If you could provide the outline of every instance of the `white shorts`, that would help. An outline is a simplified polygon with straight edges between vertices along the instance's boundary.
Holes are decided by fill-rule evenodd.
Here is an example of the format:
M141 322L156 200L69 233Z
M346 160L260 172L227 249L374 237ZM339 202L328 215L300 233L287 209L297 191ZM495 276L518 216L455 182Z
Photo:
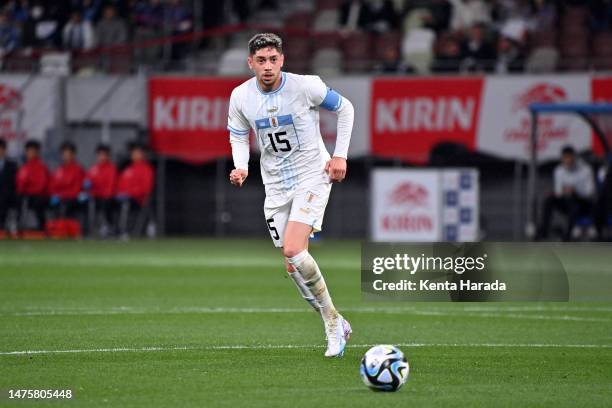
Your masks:
M321 231L324 214L331 190L331 183L317 180L310 183L305 183L297 188L292 195L288 197L283 195L267 196L264 203L264 212L268 228L275 247L282 247L285 230L288 221L294 221L303 223L311 226L314 232Z

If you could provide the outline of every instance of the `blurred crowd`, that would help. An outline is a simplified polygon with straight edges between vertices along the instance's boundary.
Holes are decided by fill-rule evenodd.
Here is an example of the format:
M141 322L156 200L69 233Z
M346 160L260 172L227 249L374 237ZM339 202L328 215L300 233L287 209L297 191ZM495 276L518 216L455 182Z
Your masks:
M278 31L286 41L288 62L296 72L381 72L385 73L472 72L547 72L557 70L612 69L612 0L296 0L292 1L266 0L199 1L193 0L10 0L0 2L0 56L19 56L32 50L51 49L71 52L92 50L131 42L147 45L130 50L128 70L134 67L132 57L139 64L156 64L162 54L171 61L207 59L201 66L214 66L218 73L235 74L237 49L244 53L245 40L252 32L225 36L217 41L211 39L175 42L165 47L159 39L239 23L252 24Z
M0 237L23 235L39 237L49 236L57 238L78 237L83 233L102 237L113 236L126 237L135 232L139 233L142 228L142 218L149 215L150 198L154 183L154 170L147 160L144 146L138 143L129 144L130 160L120 171L113 161L110 147L101 143L96 150L96 163L86 170L78 162L76 145L68 141L61 145L61 164L51 172L40 156L41 146L38 141L30 140L25 144L23 164L19 165L6 157L6 142L0 138Z

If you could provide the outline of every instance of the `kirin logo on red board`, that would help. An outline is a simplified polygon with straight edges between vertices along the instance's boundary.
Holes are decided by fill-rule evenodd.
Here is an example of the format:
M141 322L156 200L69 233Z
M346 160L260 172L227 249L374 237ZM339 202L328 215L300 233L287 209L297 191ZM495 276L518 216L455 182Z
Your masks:
M509 141L519 141L524 143L526 149L528 149L531 130L531 118L529 114L529 105L533 103L553 103L562 102L567 100L567 92L563 87L550 83L543 82L535 84L513 97L512 114L518 115L518 123L504 131L504 138ZM544 150L548 145L550 141L557 140L567 140L569 137L569 127L567 121L561 118L550 115L543 115L538 118L538 150Z
M431 78L411 79L379 78L373 80L370 119L370 128L372 152L376 155L384 157L392 157L419 163L427 162L431 149L438 144L451 141L462 144L470 149L474 149L476 130L479 115L483 78L449 78Z
M418 184L410 182L405 182L398 185L388 196L388 201L390 205L412 207L410 208L419 207L426 207L428 199L428 190L424 187Z
M5 140L20 140L25 138L25 132L20 130L20 122L23 116L23 98L20 91L6 84L0 83L0 136Z

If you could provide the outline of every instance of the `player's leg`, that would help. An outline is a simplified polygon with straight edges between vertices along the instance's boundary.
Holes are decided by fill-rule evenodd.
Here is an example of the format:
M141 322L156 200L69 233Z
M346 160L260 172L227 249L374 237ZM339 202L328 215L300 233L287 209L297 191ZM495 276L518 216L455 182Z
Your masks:
M318 265L308 250L308 239L313 230L319 231L322 227L322 221L331 188L329 183L321 183L305 187L296 193L293 201L288 223L285 230L283 252L288 261L299 273L319 304L321 316L324 322L328 343L328 347L325 356L342 356L346 341L351 333L351 328L347 321L337 312L324 279Z
M320 313L324 323L328 346L324 356L331 357L338 357L343 355L346 343L352 332L350 325L337 311L334 305L325 281L316 262L308 251L308 238L313 229L310 225L295 221L289 221L285 231L283 252L288 261L299 273L319 305Z
M291 207L291 202L285 203L278 203L272 198L267 198L264 207L264 212L270 235L275 247L282 248L284 242L283 238L285 234L285 229L287 225L289 214ZM285 259L286 268L288 275L292 280L305 301L308 302L315 311L319 311L319 304L312 294L310 290L306 285L301 275L295 270L291 264Z

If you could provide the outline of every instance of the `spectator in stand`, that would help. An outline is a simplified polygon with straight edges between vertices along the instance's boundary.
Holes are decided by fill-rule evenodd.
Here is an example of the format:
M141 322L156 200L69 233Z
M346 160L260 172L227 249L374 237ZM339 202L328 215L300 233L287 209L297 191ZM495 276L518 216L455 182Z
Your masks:
M98 23L96 29L96 37L98 45L103 47L105 46L109 46L126 43L127 38L127 28L125 22L119 17L117 15L116 9L112 6L107 6L104 10L102 19Z
M65 49L76 51L85 51L94 48L96 43L94 30L91 22L83 19L80 11L73 11L70 19L63 29L63 44Z
M463 68L472 71L480 72L485 71L492 71L496 57L496 52L494 47L487 39L486 26L481 23L475 23L469 30L468 35L462 46L462 54L464 55Z
M164 22L164 10L163 6L159 0L139 0L134 5L131 13L133 25L135 26L134 33L134 40L137 42L149 41L163 36ZM138 48L135 50L136 58L139 62L147 64L154 64L158 59L161 49L159 45L152 45L145 48Z
M89 21L92 25L98 20L100 11L103 1L101 0L82 0L82 5L77 9L80 9L84 21Z
M30 11L29 8L29 0L13 0L8 2L8 3L4 8L10 15L11 20L17 23L22 24L28 19Z
M116 199L119 205L119 230L120 236L125 237L132 228L128 227L131 214L137 211L139 212L147 206L153 188L154 180L154 174L152 166L147 162L144 146L138 143L132 143L129 148L130 152L131 163L121 173L118 180Z
M55 15L50 14L48 9L44 6L42 2L38 1L32 4L28 18L23 22L21 38L23 47L29 48L36 47L53 47L58 44L59 22Z
M67 141L61 145L62 164L54 171L51 177L50 190L50 205L56 212L57 218L71 218L75 217L80 207L79 195L81 191L85 177L85 173L82 167L78 163L76 159L76 147L74 143Z
M374 70L378 73L385 74L403 74L414 73L414 69L406 64L402 62L398 47L394 44L391 43L383 45L382 55L382 59L374 66Z
M447 34L441 39L431 68L433 72L442 73L458 72L461 70L462 62L464 58L459 41L452 35Z
M165 23L170 35L175 36L186 34L192 31L193 26L191 13L187 7L183 4L182 0L170 0L165 12ZM179 61L184 58L188 49L190 43L186 41L172 43L171 58L174 61Z
M26 218L26 211L33 210L36 216L38 230L44 230L45 226L45 212L48 200L49 171L39 156L41 147L39 142L31 140L26 143L25 147L26 163L18 170L16 180L17 192L20 204L20 218L22 221L22 227L24 226Z
M378 33L386 32L397 29L399 24L399 16L391 0L372 0L369 4L369 20L367 23L367 30Z
M589 0L590 18L590 24L592 29L597 32L601 32L608 31L612 29L612 0Z
M347 31L365 30L369 20L369 10L363 0L345 0L340 6L339 14L340 18L340 25Z
M467 29L477 23L483 23L488 24L492 21L491 3L483 0L449 0L452 6L451 20L450 25L451 30L456 31Z
M497 60L495 62L495 72L499 74L522 72L524 69L525 58L520 46L517 42L503 35L498 38Z
M544 203L543 216L535 239L542 240L547 239L553 214L556 210L568 218L567 226L562 238L567 241L570 237L575 223L579 217L591 214L595 190L593 172L588 164L576 157L576 153L573 147L567 145L562 149L561 162L554 170L554 193L547 197Z
M8 212L11 209L16 207L16 184L17 166L15 162L7 158L6 153L6 142L4 139L0 139L0 238L6 235L5 229Z
M3 11L0 15L0 58L4 58L13 51L19 46L20 34L16 24L10 19L10 15Z
M104 231L108 231L108 226L112 224L114 202L113 201L116 192L118 172L116 167L111 159L111 151L108 145L101 144L96 149L96 163L88 170L84 186L95 206L95 212L101 214L103 218L103 225Z

